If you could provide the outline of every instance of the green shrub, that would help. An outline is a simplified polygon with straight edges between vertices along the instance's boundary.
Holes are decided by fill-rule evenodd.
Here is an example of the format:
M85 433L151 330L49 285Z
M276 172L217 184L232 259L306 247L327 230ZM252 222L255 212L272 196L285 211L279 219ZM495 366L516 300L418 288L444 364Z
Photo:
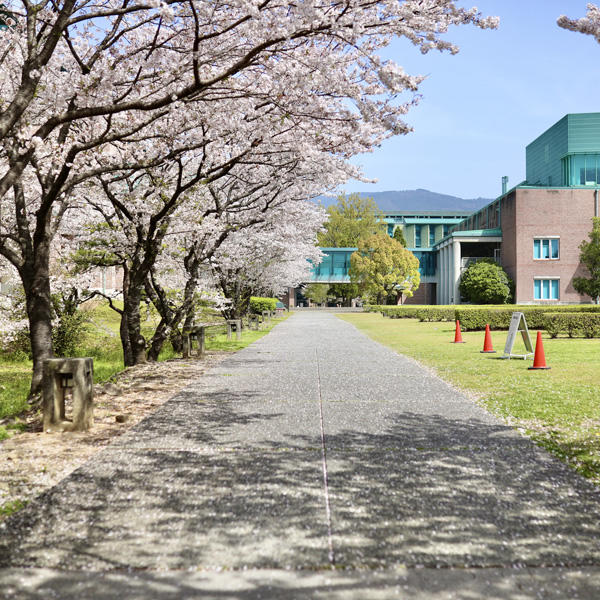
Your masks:
M77 348L80 344L85 328L85 316L82 311L78 310L71 314L66 313L59 316L58 323L54 325L52 332L52 336L54 352L57 357L71 357L76 355Z
M553 339L560 334L565 334L572 338L578 336L582 336L588 338L600 337L600 315L585 311L578 311L580 312L570 313L563 312L557 313L546 313L544 328L549 334Z
M546 313L544 328L553 339L560 334L565 334L572 338L578 336L582 336L588 338L600 337L600 315L585 311L581 311L573 313L560 312L558 313Z
M478 304L501 304L508 303L512 295L512 291L514 284L502 267L490 259L484 259L471 264L464 272L461 277L459 285L460 294L469 301Z
M551 338L555 338L561 333L565 330L565 322L564 317L567 316L563 313L551 313L545 315L545 321L543 329L548 333Z
M379 312L381 312L382 316L392 318L417 318L417 314L421 307L413 306L389 306L379 305L377 307Z
M255 297L251 297L249 307L251 314L262 314L263 311L275 311L277 303L277 298Z
M416 311L416 317L422 322L430 322L453 321L455 318L455 308L441 307L439 308L435 307L433 308L421 308Z
M581 327L581 331L586 338L592 338L600 336L600 315L587 313L576 315L580 319Z
M460 321L462 330L472 330L470 331L484 330L488 323L491 330L505 330L509 328L513 312L523 312L529 329L544 329L546 324L545 312L536 307L531 307L495 308L469 307L459 308L455 310L455 319Z

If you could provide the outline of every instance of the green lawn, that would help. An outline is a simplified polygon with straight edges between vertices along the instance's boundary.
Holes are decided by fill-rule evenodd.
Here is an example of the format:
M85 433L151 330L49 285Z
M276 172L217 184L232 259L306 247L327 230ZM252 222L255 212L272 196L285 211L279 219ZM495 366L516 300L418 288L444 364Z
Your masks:
M476 394L484 406L516 427L526 431L536 442L546 447L585 475L600 484L600 339L543 338L546 361L551 370L545 371L528 371L533 361L520 359L500 360L507 337L507 331L493 331L492 338L496 354L481 354L484 338L483 332L462 332L464 344L453 344L455 323L423 323L413 319L386 319L376 312L338 315L377 341L434 368L441 377L458 387ZM525 351L519 335L514 352ZM534 346L537 332L532 330L531 336Z
M108 380L117 373L123 370L123 358L119 335L119 315L109 307L107 303L98 304L85 311L87 319L85 330L76 354L81 357L88 356L94 358L94 382L100 383ZM0 419L21 414L27 409L27 395L29 390L32 364L24 358L14 358L0 355ZM250 344L266 334L281 318L272 321L270 325L259 331L244 330L240 341L235 340L235 333L232 340L228 341L225 333L220 333L221 328L209 328L206 343L207 350L236 351ZM149 338L158 322L157 315L150 311L144 314L143 333ZM206 308L206 313L198 316L198 322L217 322L223 319L214 312ZM0 426L0 440L5 439L10 433L23 428L22 424L16 423L8 426ZM168 342L161 353L159 360L165 360L177 356Z

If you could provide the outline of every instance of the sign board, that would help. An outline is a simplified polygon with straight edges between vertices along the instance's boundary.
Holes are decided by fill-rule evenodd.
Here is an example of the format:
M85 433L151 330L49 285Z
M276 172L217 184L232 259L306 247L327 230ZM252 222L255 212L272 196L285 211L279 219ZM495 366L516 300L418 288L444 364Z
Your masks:
M504 355L500 358L521 358L526 359L534 353L531 341L524 314L521 312L514 312L512 316L507 339L504 351ZM526 354L513 354L513 349L517 333L517 332L521 332L526 351Z

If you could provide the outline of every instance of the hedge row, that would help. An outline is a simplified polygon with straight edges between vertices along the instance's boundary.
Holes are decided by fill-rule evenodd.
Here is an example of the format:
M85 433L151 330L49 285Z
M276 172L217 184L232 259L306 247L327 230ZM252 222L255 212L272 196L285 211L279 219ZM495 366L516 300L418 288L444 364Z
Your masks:
M255 297L251 297L249 307L251 314L262 314L263 311L275 311L277 304L277 298Z
M562 313L550 313L545 315L545 323L543 329L547 331L551 338L555 338L560 334L566 334L570 337L581 337L589 338L600 337L600 314L594 314L589 312L577 313Z
M463 309L456 309L455 314L455 319L460 321L462 331L475 331L484 330L488 323L491 330L506 330L509 328L513 312L516 310L524 313L528 327L532 329L543 329L545 324L545 311L536 308L518 307L518 309L493 309L485 310Z
M432 307L419 309L416 313L416 316L421 322L428 321L426 322L455 321L455 308L451 307L445 307Z
M559 306L517 305L496 307L486 306L463 306L459 308L448 306L382 306L374 307L384 316L392 318L416 318L422 321L449 321L460 320L462 331L473 331L484 330L488 323L493 330L505 330L509 328L513 312L524 312L528 328L546 330L552 338L564 333L570 337L581 336L591 338L600 336L600 305L563 305Z

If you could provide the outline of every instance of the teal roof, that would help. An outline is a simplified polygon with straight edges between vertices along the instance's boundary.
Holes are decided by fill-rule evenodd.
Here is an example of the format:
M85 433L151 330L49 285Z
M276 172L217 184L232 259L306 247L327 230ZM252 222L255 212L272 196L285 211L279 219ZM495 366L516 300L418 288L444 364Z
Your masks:
M452 217L460 217L470 215L469 211L461 211L447 210L441 209L443 210L421 211L382 211L385 217L404 217L408 218L413 217L438 217L442 218L447 216Z
M449 233L448 237L502 237L502 232L500 228L495 229L470 230L462 231L456 231Z
M417 224L424 224L437 225L452 224L461 222L464 218L462 215L460 216L441 218L410 218L404 219L404 224L408 225Z

